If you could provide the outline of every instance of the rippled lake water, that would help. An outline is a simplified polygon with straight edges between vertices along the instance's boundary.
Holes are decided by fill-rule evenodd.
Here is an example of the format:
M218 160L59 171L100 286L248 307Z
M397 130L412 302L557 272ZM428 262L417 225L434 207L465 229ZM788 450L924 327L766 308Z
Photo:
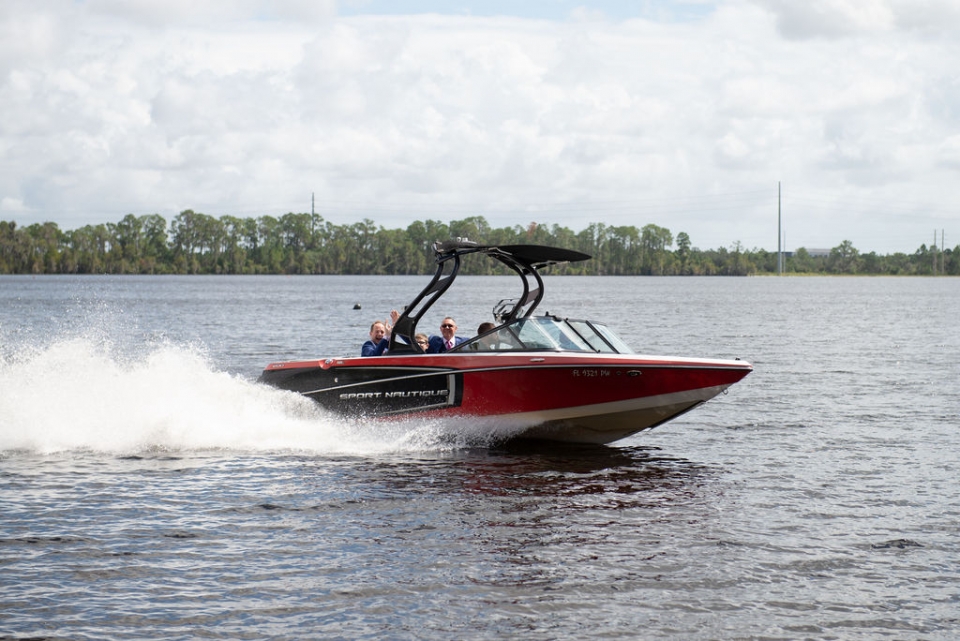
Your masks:
M410 277L0 277L0 639L209 639L402 638L954 639L960 632L960 280L944 278L682 278L548 277L543 311L604 320L641 353L748 359L756 371L724 395L659 428L603 448L503 447L485 437L490 425L461 420L372 425L330 417L298 397L255 385L261 367L273 360L357 353L371 321L406 303L428 279ZM517 295L511 278L463 277L427 322L434 331L441 315L453 314L465 333L487 318L496 300Z

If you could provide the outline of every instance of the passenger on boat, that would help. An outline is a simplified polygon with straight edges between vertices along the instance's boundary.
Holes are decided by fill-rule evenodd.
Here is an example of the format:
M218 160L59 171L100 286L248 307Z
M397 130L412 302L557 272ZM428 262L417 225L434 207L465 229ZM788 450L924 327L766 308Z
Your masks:
M389 345L389 339L387 336L388 329L383 321L377 320L371 325L369 334L370 339L363 343L361 350L361 356L365 357L382 355Z
M496 326L491 322L482 322L477 329L477 335L483 337L471 344L471 348L477 351L490 351L498 349L498 339L496 334L491 334L487 336L482 336L494 328Z
M415 336L415 342L419 345L423 352L427 352L429 349L429 339L427 335L422 333L417 333Z
M384 354L387 350L390 340L390 333L392 329L392 325L383 321L377 320L370 326L370 339L363 343L361 350L361 356L365 357L370 356L378 356ZM391 318L394 324L399 317L399 313L395 309L391 313Z
M450 317L445 317L440 326L441 336L434 335L429 338L429 353L440 353L445 352L465 341L466 339L455 335L457 327L456 322Z

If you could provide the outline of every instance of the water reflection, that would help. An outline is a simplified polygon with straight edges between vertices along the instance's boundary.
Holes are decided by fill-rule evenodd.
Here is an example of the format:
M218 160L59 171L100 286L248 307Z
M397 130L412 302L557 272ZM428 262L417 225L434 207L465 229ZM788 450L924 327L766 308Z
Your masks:
M701 536L702 525L714 517L719 470L685 459L665 456L657 448L572 448L531 444L480 452L462 453L456 460L446 461L447 479L441 488L447 508L442 508L443 530L458 529L451 546L470 561L463 567L468 583L488 589L533 589L559 602L579 604L586 584L610 584L625 579L647 582L646 572L638 574L636 558L642 558L652 577L672 570L667 560L676 557L677 548Z
M700 478L713 473L709 468L687 460L662 455L657 448L634 447L628 448L543 446L527 444L491 451L487 454L464 458L458 465L466 492L495 496L519 495L544 497L569 498L586 495L602 495L620 497L613 501L619 508L643 504L645 494L684 491L697 484Z
M665 455L657 448L641 447L614 448L601 446L585 448L538 444L526 444L494 449L465 450L391 460L341 460L323 473L330 485L317 491L342 497L340 488L350 487L351 500L375 502L390 501L401 498L428 499L435 506L445 505L458 512L468 505L491 521L498 521L503 514L528 512L532 510L565 511L627 511L637 509L678 509L685 505L697 506L708 505L722 470L682 458ZM318 458L311 464L326 468L332 463Z

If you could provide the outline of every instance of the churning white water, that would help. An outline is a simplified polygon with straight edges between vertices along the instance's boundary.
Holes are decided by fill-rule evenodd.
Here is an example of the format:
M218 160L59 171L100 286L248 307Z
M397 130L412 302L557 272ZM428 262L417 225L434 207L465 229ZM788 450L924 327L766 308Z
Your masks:
M302 396L261 385L240 375L217 371L206 355L194 348L169 344L152 345L137 354L121 353L107 340L80 337L60 340L5 356L0 366L0 451L15 450L43 453L82 450L121 454L157 451L174 452L215 449L254 452L298 452L363 455L489 445L510 432L509 426L498 426L495 421L423 419L395 421L350 419L330 414Z

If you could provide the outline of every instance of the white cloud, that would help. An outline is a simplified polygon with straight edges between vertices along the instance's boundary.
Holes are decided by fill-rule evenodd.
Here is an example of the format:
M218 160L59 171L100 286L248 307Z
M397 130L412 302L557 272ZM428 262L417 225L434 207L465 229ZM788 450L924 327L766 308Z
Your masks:
M127 0L83 0L84 9L92 16L101 16L150 29L177 28L189 27L217 30L254 20L264 22L277 22L287 20L299 22L323 22L336 16L336 0L233 0L229 2L220 2L208 0L142 0L135 2ZM48 4L66 4L53 2Z
M214 3L13 2L0 9L0 212L23 223L53 219L66 228L158 211L169 218L187 207L215 215L254 215L308 210L312 191L324 215L338 223L369 217L390 228L418 219L485 215L494 226L546 222L580 228L595 220L620 225L653 223L690 234L697 247L774 245L777 180L795 202L791 244L828 247L848 238L863 249L912 251L929 235L928 220L956 216L944 205L957 179L956 131L960 130L959 26L951 3L926 2L910 13L902 1L724 2L688 21L609 20L580 14L570 21L437 15L335 17L333 3L241 1L221 10ZM861 198L905 202L929 218L890 216L888 227L863 228Z
M943 141L937 150L938 161L949 168L960 170L960 134L951 136Z
M5 197L0 200L0 212L7 214L12 214L14 215L27 211L21 199Z
M778 29L788 38L795 39L843 37L871 33L876 34L901 30L914 30L930 33L948 33L960 27L960 5L954 0L807 0L800 2L789 0L752 0L757 4L768 9L776 15Z
M759 3L769 7L777 16L778 29L788 38L833 37L848 35L866 31L887 31L894 27L894 15L886 0L807 0L803 2L792 2L788 0L766 0Z

